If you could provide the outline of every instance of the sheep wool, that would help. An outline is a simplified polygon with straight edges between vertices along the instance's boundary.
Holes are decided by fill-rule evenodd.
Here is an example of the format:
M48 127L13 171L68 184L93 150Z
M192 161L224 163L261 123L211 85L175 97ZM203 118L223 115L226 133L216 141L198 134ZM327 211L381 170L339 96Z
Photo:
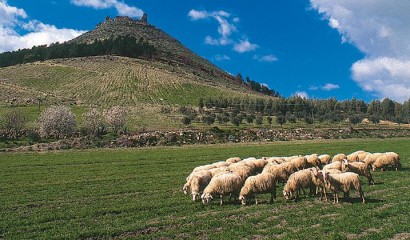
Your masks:
M319 156L318 157L322 165L329 164L331 161L332 157L330 155L326 154L323 154Z
M324 174L323 178L325 182L326 188L334 192L334 202L338 204L338 194L339 190L344 192L344 197L348 197L350 189L355 189L359 194L362 200L362 203L365 203L365 200L360 181L359 176L358 174L350 172L341 173L337 174L331 174L327 172L323 172L322 174Z
M201 197L203 203L206 204L210 203L212 201L213 197L219 195L220 197L220 205L223 205L223 196L232 194L233 196L237 196L241 189L243 182L242 178L238 175L234 173L225 173L227 174L222 174L218 176L213 177L207 187L205 188Z
M246 205L246 201L248 197L253 196L255 196L255 201L258 205L258 201L255 195L257 194L270 193L271 193L270 202L271 204L273 201L273 199L276 199L276 185L277 181L276 177L272 174L265 172L267 173L257 174L259 175L249 177L245 182L243 187L241 188L239 200L241 201L242 205Z
M311 173L311 169L309 168L310 169L306 169L295 172L296 173L291 174L287 182L284 187L283 192L284 197L288 200L292 198L294 194L295 192L296 194L296 200L298 199L299 195L299 190L305 188L310 188L310 192L313 192L315 187L314 182L313 184Z
M332 160L332 162L338 162L336 161L340 162L344 159L348 158L347 157L345 154L341 153L336 155L335 155Z
M344 160L344 162L342 164L342 168L343 172L351 172L364 176L368 179L368 183L369 185L374 184L374 181L371 174L369 170L369 166L367 163L363 162L350 162L346 160Z

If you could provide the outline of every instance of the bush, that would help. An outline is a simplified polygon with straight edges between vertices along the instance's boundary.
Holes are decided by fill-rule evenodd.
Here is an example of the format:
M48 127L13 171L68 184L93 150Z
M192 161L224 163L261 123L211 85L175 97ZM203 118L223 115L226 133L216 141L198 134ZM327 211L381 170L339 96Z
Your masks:
M6 138L17 139L21 134L27 122L27 119L25 115L19 110L16 109L12 109L8 111L0 118L0 128L1 130L4 134Z
M103 114L104 116L105 121L109 127L111 127L113 133L118 133L125 130L127 115L127 109L123 107L115 106L108 110L105 110Z
M88 134L95 135L93 136L98 135L102 133L104 128L103 120L101 112L98 109L94 108L87 112L82 115L82 120L83 126Z
M271 116L269 116L265 119L267 119L269 125L273 124L272 123L272 119L273 120Z
M70 136L75 132L76 128L76 119L74 114L68 107L64 106L51 106L43 111L40 115L38 120L39 124L39 132L41 137L47 138L52 137L60 139Z
M380 122L380 118L379 115L375 114L373 114L369 116L369 120L374 124L378 124Z
M263 121L263 117L261 116L257 116L255 120L255 123L258 125L262 125Z
M283 124L286 123L286 117L282 115L277 115L276 118L276 122L282 127Z
M187 117L189 116L184 116L182 119L182 123L185 125L190 125L191 123L191 118Z

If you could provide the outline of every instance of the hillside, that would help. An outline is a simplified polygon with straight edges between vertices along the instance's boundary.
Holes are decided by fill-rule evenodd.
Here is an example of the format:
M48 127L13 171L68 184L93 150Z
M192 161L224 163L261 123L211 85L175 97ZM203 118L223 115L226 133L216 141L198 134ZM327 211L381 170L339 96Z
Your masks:
M246 86L224 71L191 51L174 38L147 22L124 17L118 17L113 19L108 18L94 29L70 41L69 43L91 43L95 41L124 36L131 36L137 39L142 38L154 46L156 51L152 59L140 59L116 56L94 56L90 57L55 59L0 68L0 102L36 103L40 98L50 103L60 102L99 106L147 104L179 104L184 105L197 104L200 97L224 95L234 96L253 95L264 96L249 90Z

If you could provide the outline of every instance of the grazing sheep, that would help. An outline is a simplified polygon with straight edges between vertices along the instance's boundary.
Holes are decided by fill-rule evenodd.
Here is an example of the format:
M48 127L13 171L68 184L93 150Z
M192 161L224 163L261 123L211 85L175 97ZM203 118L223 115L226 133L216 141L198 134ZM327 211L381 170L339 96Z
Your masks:
M366 152L361 152L363 153L358 153L358 157L359 161L364 161L365 158L370 154L372 153Z
M267 164L264 169L263 168L262 174L267 173L274 175L278 182L279 181L285 183L290 175L294 172L293 171L292 169L290 173L289 170L289 169L286 165L282 164L277 165L275 164ZM287 165L289 166L293 166L288 163Z
M309 155L306 155L305 157L307 161L307 167L321 167L321 162L319 158L318 159L318 154L313 154Z
M327 170L334 169L341 171L342 169L342 163L338 161L334 162L333 162L324 166L323 169L323 170Z
M319 156L318 157L322 165L329 164L331 161L332 157L330 155L326 154L323 154Z
M253 160L248 162L250 162L254 165L255 169L255 172L259 173L262 172L263 169L267 163L268 163L266 159L257 159Z
M295 172L291 175L290 176L285 186L284 185L283 193L284 197L288 200L292 198L295 194L296 192L295 200L298 200L299 196L299 190L301 189L308 188L310 189L310 193L313 193L315 190L315 186L312 180L311 169L306 169Z
M265 160L269 163L280 164L286 161L285 160L283 157L270 157Z
M237 157L230 157L232 158L228 158L225 162L229 163L230 164L235 163L241 161L241 158Z
M228 170L228 167L225 166L223 167L214 168L207 171L211 172L212 176L214 176L220 173L225 172Z
M231 164L224 161L219 161L221 162L216 162L210 165L213 166L216 168L221 167L225 167L230 165Z
M326 188L323 177L322 170L320 170L317 168L311 168L312 180L313 184L316 185L316 196L320 191L320 200L324 199L322 198L324 197L326 201L328 200L326 192ZM330 169L326 172L331 173L343 173L339 170L335 169Z
M357 153L354 153L347 155L346 158L349 162L355 162L359 161L359 157Z
M210 203L213 199L213 197L219 195L220 197L220 205L224 204L223 203L223 196L227 195L231 195L236 196L238 195L244 182L242 178L238 175L234 173L226 173L213 177L207 187L205 188L201 197L203 203L206 204Z
M270 173L266 172L265 173L257 174L259 175L249 177L245 182L243 187L241 189L239 199L241 201L242 205L246 205L246 201L248 197L254 196L256 204L258 204L258 201L256 197L256 194L271 193L270 202L271 204L275 198L276 200L276 185L277 181L276 176Z
M368 179L368 183L369 185L374 184L374 181L370 172L368 164L363 162L350 162L345 159L343 163L342 164L342 168L343 172L353 172L366 177Z
M235 173L240 176L243 180L244 181L250 176L254 175L255 173L254 168L252 167L253 165L250 166L240 162L238 163L236 163L229 166L227 170L231 172Z
M346 155L341 153L342 154L338 154L333 157L332 162L341 162L344 158L345 160L347 156Z
M400 158L398 154L396 153L390 152L388 153L384 153L381 157L380 155L372 165L373 172L374 171L377 169L381 169L382 171L389 166L395 167L396 171L401 167Z
M354 188L359 194L362 199L362 203L365 203L365 200L363 192L361 186L359 175L355 173L349 172L335 174L331 174L327 172L322 172L323 177L326 188L330 190L334 193L334 202L338 204L338 192L343 190L344 194L344 198L348 197L349 195L349 191Z
M365 151L361 150L357 150L359 151L356 151L350 154L357 154L358 155L362 153L365 153Z
M296 170L300 170L305 169L308 163L307 164L307 160L306 157L300 156L295 156L297 157L292 157L289 159L290 163L292 163L295 169Z
M368 167L372 166L372 165L376 160L376 159L384 154L381 153L371 153L367 155L363 161L364 162L368 164L370 166Z
M184 194L188 194L189 190L190 191L193 197L193 201L194 201L196 200L196 196L199 196L199 193L203 191L203 190L208 184L213 176L211 172L207 170L206 170L195 172L189 176L189 178L185 184L184 183L183 190Z

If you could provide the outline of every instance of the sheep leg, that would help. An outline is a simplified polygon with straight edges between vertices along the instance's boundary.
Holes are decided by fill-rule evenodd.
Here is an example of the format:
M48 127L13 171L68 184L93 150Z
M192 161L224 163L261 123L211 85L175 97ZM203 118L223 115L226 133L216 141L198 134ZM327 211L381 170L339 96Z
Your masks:
M269 203L272 204L273 202L273 191L270 196L270 200Z
M220 195L220 205L224 204L223 203L223 195Z
M373 178L370 172L369 171L368 177L369 185L373 184L374 186L375 183Z
M363 191L362 190L361 186L359 186L357 190L357 191L362 199L362 203L365 204L365 200Z
M301 188L301 189L303 192L304 196L306 196L306 193L304 189L305 188Z
M255 204L258 205L258 201L256 195L255 196Z

